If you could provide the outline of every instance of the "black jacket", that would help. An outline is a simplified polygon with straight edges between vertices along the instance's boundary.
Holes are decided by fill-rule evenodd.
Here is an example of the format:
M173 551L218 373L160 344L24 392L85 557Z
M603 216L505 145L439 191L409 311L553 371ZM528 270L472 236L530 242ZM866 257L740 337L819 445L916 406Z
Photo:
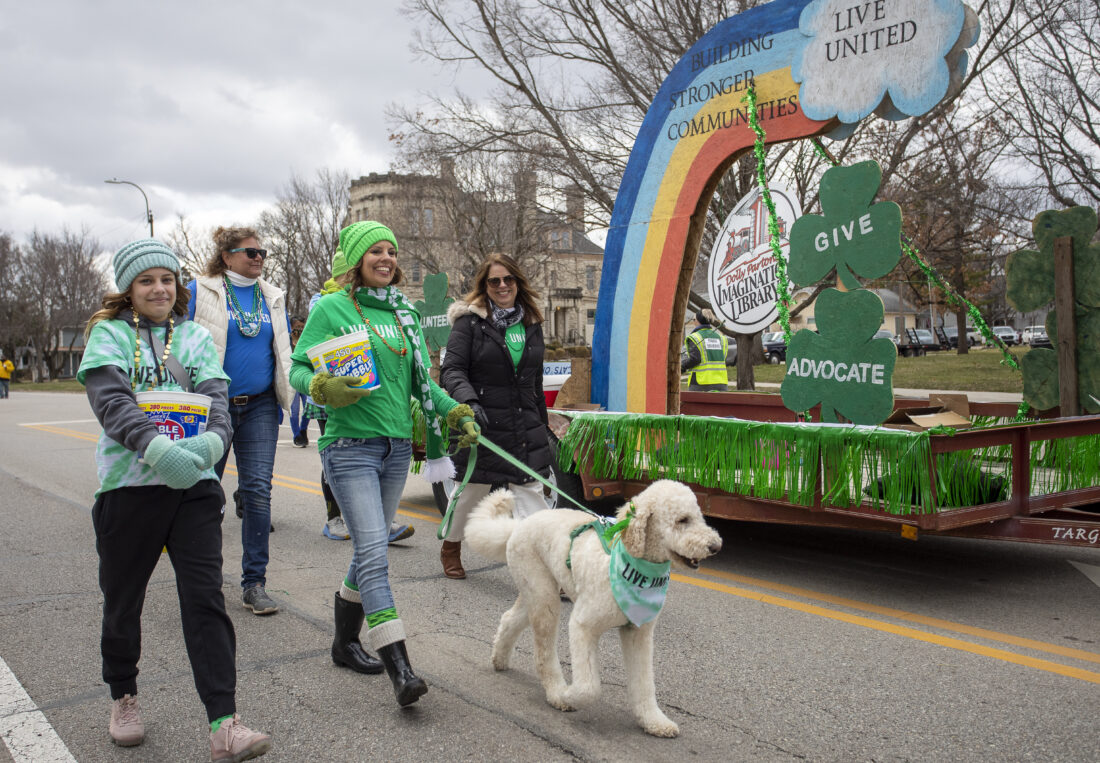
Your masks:
M483 308L459 300L449 307L448 317L452 327L440 373L440 385L459 403L479 403L486 413L489 424L481 430L485 436L517 459L541 474L546 474L551 461L543 383L544 342L541 324L528 325L525 346L518 367L514 367L502 333L489 321ZM483 484L506 482L520 484L530 482L531 478L485 448L479 448L472 482ZM458 478L464 477L469 450L463 449L454 458Z

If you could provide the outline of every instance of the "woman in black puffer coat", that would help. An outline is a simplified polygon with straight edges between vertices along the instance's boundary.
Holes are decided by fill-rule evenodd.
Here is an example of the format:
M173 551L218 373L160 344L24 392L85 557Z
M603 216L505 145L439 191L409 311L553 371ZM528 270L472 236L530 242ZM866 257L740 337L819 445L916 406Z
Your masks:
M478 269L473 290L449 308L448 317L452 327L440 373L440 384L455 400L473 407L483 435L537 472L547 474L552 460L547 431L547 413L542 384L544 351L541 313L537 306L537 296L514 260L505 254L491 254ZM546 507L541 484L486 449L479 450L474 473L455 507L451 527L440 552L445 576L456 579L466 578L459 556L468 512L493 489L506 486L516 494L515 516L520 519ZM469 450L461 450L454 458L457 474L464 475Z

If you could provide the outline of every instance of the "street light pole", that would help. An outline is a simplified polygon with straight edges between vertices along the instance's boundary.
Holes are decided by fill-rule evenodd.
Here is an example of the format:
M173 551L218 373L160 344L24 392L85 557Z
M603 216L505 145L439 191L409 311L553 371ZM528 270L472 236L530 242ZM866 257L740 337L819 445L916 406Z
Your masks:
M128 184L138 189L142 194L145 201L147 221L149 225L150 235L151 239L154 235L154 219L153 214L150 209L147 196L142 188L138 185L130 181L114 178L103 182L113 184Z

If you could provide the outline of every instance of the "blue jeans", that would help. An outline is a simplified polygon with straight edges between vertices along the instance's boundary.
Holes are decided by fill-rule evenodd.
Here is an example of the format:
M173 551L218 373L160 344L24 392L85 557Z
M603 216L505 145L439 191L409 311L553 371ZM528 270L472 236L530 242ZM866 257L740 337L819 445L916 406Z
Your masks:
M271 517L270 496L279 424L279 408L274 394L268 394L251 400L243 406L233 404L231 397L229 407L233 431L233 449L238 476L240 498L243 508L242 533L242 588L266 584L266 572L269 556L269 537ZM220 480L224 472L228 457L228 450L215 468Z
M301 393L296 393L292 401L290 412L290 420L289 422L293 437L297 438L302 430L308 425L308 419L300 417L300 412L304 405L305 396Z
M9 394L9 379L0 379L0 398L8 398Z
M358 584L364 611L367 615L394 607L388 576L387 556L389 528L395 516L405 483L412 455L411 442L407 439L380 438L365 439L340 438L329 444L321 453L324 474L337 500L351 536L353 555L346 578Z

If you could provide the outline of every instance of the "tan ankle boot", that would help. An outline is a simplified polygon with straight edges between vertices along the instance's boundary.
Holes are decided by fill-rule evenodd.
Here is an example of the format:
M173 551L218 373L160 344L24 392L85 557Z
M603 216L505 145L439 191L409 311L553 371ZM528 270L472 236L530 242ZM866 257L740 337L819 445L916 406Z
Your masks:
M443 541L440 552L440 556L445 576L454 579L465 579L466 573L462 566L460 554L461 552L461 542Z

